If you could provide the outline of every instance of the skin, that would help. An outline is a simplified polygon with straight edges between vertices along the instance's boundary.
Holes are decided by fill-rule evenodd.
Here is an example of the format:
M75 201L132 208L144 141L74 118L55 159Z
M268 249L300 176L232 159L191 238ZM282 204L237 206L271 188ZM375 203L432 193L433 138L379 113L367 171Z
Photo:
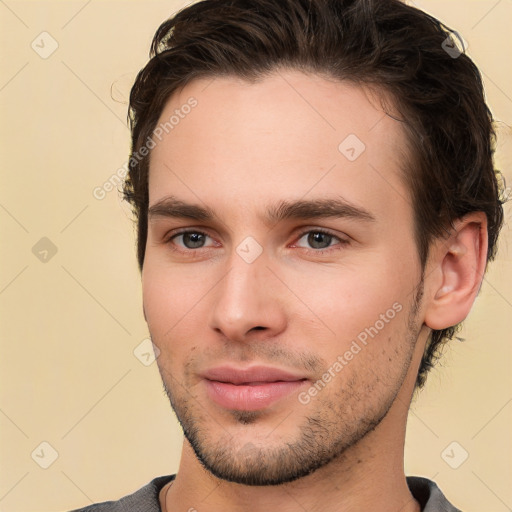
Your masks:
M399 175L408 148L400 123L383 114L379 102L363 88L287 69L252 84L230 77L194 81L170 98L160 118L165 121L193 95L199 104L152 148L149 179L149 208L171 195L183 202L209 207L218 217L209 221L151 215L143 273L143 308L153 341L161 352L157 360L165 388L186 436L176 480L161 491L162 510L257 511L348 511L369 510L410 512L420 510L405 482L403 459L406 420L419 364L430 330L454 325L466 317L477 293L484 269L487 245L485 216L477 212L457 221L450 237L433 243L423 277L414 240L411 198ZM301 374L306 380L299 390L253 413L223 408L208 398L201 371L222 364L238 366L269 365ZM373 221L339 217L282 220L276 223L265 222L266 207L285 200L341 198L371 213ZM306 405L299 400L299 392L308 391L367 326L373 326L396 303L402 308ZM349 161L337 147L350 134L355 134L367 147L355 161ZM256 240L263 252L250 264L237 253L237 246L249 236ZM191 239L174 235L182 228L206 234L203 247L191 248ZM312 246L309 233L327 229L333 238L319 236L323 246Z

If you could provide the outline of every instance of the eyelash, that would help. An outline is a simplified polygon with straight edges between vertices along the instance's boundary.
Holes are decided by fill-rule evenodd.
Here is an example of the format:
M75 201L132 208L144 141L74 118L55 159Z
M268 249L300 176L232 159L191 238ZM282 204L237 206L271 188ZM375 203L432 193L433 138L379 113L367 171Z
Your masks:
M328 236L339 243L332 246L330 246L324 249L315 249L304 247L298 247L308 255L320 256L327 255L331 255L332 252L341 250L344 247L350 244L349 240L341 238L330 231L322 228L316 228L314 229L309 229L302 232L298 235L297 240L298 241L293 243L295 244L305 236L311 233L320 233Z
M329 254L333 251L339 250L344 247L350 244L350 240L343 239L329 231L322 228L315 228L306 230L300 233L297 238L297 241L301 240L305 235L312 233L321 233L331 237L339 242L338 244L324 249L315 249L303 247L298 247L307 253L305 254L312 254L316 256ZM199 234L211 238L209 234L199 230L189 229L184 229L179 231L175 232L165 238L164 243L171 245L173 251L184 253L191 253L196 252L202 249L210 249L210 247L206 248L202 247L195 249L178 249L172 246L171 242L175 238L181 235L193 233L194 234Z

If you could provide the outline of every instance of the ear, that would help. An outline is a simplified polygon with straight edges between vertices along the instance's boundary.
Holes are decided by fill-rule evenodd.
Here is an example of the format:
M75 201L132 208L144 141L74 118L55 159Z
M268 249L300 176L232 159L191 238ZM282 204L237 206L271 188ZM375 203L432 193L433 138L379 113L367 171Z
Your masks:
M425 313L425 324L433 330L440 330L456 325L467 317L477 295L481 285L486 266L488 241L487 228L487 218L483 212L473 212L456 221L454 228L448 239L438 239L432 246L426 274L429 286L429 301Z

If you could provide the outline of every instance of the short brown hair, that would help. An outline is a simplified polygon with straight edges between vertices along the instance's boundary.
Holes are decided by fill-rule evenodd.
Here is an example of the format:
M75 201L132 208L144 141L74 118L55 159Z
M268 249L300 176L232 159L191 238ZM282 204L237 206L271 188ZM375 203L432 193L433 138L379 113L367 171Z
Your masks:
M492 116L485 102L481 74L468 56L453 49L454 32L439 21L422 11L397 0L203 0L182 10L159 27L152 42L149 62L138 74L130 95L129 114L132 142L128 176L124 184L124 197L132 206L138 227L138 265L143 268L147 233L149 155L141 158L138 153L153 132L164 107L171 95L195 79L219 76L235 76L254 82L281 68L289 68L363 85L375 86L390 95L407 135L410 148L404 178L413 199L415 238L421 264L424 269L431 241L444 235L456 220L473 211L485 211L488 223L488 261L494 259L499 231L503 222L503 212L493 161L495 138ZM421 387L444 342L452 338L460 325L432 332L417 376L417 385Z

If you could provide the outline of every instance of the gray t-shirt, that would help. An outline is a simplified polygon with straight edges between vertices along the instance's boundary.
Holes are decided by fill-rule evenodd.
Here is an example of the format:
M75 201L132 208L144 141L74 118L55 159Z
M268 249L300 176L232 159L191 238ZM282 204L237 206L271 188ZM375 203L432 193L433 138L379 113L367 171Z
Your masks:
M123 498L117 501L110 501L91 505L84 508L76 509L69 512L161 512L159 501L159 493L164 485L175 478L175 474L156 478L134 493ZM462 512L450 504L436 484L432 481L425 478L417 477L407 477L407 483L412 494L419 503L421 507L422 512Z

